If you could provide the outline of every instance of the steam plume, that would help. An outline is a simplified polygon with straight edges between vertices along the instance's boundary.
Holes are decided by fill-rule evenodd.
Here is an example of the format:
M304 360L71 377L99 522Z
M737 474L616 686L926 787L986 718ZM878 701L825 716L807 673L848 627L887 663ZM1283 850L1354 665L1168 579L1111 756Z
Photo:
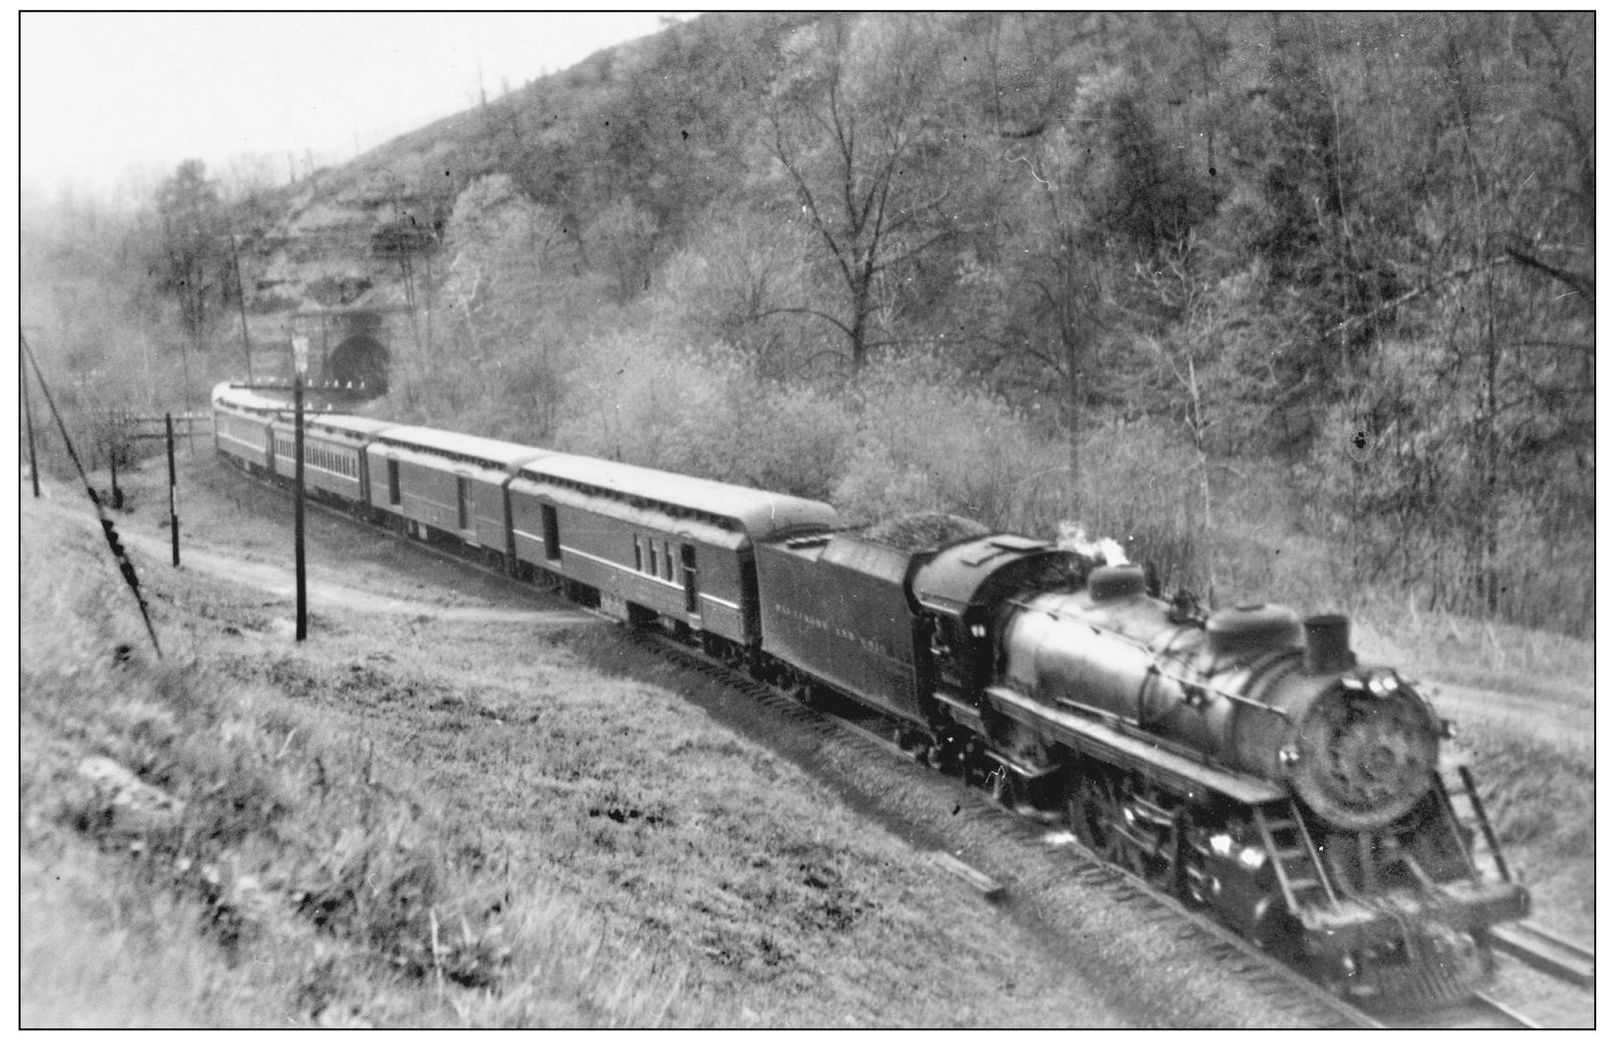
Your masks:
M1056 544L1107 565L1127 564L1129 560L1123 547L1118 541L1107 537L1090 540L1084 527L1078 522L1064 521L1058 524Z

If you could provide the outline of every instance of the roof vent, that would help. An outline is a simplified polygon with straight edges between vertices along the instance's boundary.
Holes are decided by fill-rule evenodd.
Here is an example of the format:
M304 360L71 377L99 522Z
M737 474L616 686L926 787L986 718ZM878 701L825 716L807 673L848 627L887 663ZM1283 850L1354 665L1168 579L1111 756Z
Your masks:
M1103 565L1092 570L1088 578L1087 585L1090 596L1095 602L1107 602L1145 594L1145 579L1143 569L1138 565L1126 564L1117 566Z

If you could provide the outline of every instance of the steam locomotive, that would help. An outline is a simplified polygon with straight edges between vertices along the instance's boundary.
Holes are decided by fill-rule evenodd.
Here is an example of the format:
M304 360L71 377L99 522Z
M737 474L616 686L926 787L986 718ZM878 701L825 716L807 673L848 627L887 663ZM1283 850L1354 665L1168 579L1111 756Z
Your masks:
M987 784L1007 804L1059 813L1087 849L1171 892L1345 991L1385 1003L1425 1004L1453 1000L1486 978L1488 928L1528 914L1528 893L1510 874L1468 771L1441 767L1441 745L1453 730L1395 669L1362 665L1351 650L1348 620L1257 604L1208 612L1187 596L1163 601L1138 565L1112 565L1054 544L1004 533L896 546L844 526L834 508L817 501L428 428L323 413L304 425L304 485L358 516L467 553L636 625L657 628L780 688L805 694L827 689L887 718L898 741L922 760ZM248 472L290 482L297 443L285 404L221 385L213 393L217 453Z

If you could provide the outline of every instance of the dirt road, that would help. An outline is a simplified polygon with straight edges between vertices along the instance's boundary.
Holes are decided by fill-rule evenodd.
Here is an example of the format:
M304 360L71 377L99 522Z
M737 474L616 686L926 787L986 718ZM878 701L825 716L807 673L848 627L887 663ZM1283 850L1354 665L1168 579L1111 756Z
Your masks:
M530 608L525 606L546 601L537 594L528 602L515 592L508 596L509 605L483 605L445 606L440 599L414 600L381 593L349 578L352 572L340 566L321 566L318 579L306 581L307 599L312 607L338 607L351 611L451 621L519 624L580 625L595 622L594 616L565 608ZM229 579L283 598L295 598L294 570L190 543L182 553L182 569ZM140 533L129 533L124 540L128 548L151 560L169 559L171 551L169 543Z

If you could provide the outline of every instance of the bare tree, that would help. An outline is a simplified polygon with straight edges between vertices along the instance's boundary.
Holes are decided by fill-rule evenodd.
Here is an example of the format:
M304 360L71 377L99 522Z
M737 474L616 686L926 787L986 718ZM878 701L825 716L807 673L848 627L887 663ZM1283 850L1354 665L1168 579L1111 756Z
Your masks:
M855 22L845 17L831 17L803 31L816 36L802 65L783 71L767 104L774 156L786 170L800 210L823 247L841 292L841 307L834 312L801 305L776 307L775 312L806 314L827 321L845 336L853 370L862 369L872 352L894 341L881 322L881 312L891 307L891 281L952 232L941 211L950 188L927 177L943 134L929 90L929 49L923 20L908 17Z
M230 271L226 219L216 184L208 178L204 163L187 159L158 189L157 210L161 226L161 248L164 264L159 271L162 288L175 298L186 337L182 357L183 399L188 411L191 402L189 352L202 352L206 333L214 319L215 307L224 303L225 280Z

